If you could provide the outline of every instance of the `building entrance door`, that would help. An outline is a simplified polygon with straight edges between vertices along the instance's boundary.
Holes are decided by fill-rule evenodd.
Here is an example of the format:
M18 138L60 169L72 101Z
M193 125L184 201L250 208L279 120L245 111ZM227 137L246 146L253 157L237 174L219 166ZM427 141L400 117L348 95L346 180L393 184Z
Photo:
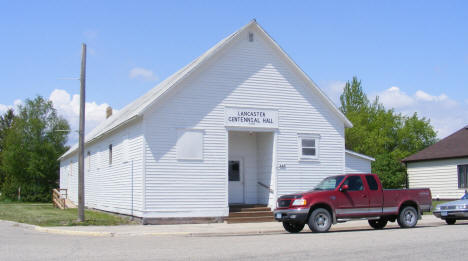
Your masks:
M228 189L229 193L228 198L229 196L229 204L238 204L245 203L244 196L244 186L243 167L243 163L242 159L238 158L234 158L229 160L228 173L229 182L228 184L229 188Z

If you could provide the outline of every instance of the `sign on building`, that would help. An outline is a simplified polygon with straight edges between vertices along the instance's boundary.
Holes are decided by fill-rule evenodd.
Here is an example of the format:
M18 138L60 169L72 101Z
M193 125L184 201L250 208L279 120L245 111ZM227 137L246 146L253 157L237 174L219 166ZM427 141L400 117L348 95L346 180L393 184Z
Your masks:
M233 107L225 107L225 126L236 127L247 127L270 128L278 128L278 111L275 109L255 108Z

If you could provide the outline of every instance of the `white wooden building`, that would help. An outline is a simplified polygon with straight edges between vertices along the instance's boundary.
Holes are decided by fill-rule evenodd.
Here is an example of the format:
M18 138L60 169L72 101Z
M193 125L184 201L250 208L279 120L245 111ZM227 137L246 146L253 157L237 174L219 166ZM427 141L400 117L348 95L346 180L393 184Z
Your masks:
M465 127L423 150L402 160L407 164L408 181L411 188L420 187L429 187L432 193L432 197L436 199L458 199L463 196L468 188L468 126Z
M348 150L345 150L345 156L346 154L345 163L345 172L348 173L371 173L371 162L375 161L375 159L371 157L352 151Z
M146 94L113 115L85 137L85 205L91 208L131 215L145 219L210 217L221 218L228 215L230 204L266 204L273 208L277 197L281 195L310 189L326 176L341 174L348 170L344 160L348 157L356 158L355 154L345 153L344 129L353 125L331 101L254 20L221 41L201 56L162 82ZM60 188L67 188L72 201L77 201L77 144L60 158ZM348 168L354 172L369 172L370 160L367 165L361 163Z

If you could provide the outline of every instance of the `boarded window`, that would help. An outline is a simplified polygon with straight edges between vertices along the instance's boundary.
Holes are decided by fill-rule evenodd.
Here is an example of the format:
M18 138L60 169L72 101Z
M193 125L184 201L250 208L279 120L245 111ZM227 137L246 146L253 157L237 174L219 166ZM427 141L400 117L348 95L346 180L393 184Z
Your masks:
M177 148L177 159L182 160L203 160L203 131L199 130L178 130L178 138L176 146Z
M464 188L468 188L468 165L458 165L458 188L462 189Z

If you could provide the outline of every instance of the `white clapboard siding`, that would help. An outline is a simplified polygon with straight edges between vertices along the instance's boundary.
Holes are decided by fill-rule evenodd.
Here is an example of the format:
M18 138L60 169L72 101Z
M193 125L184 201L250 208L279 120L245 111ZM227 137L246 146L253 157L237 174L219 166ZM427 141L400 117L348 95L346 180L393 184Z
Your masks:
M345 164L346 162L346 173L371 173L371 163L373 161L367 158L360 157L360 156L353 153L348 153L350 152L346 151Z
M459 198L464 195L464 189L458 189L458 180L457 165L468 164L468 158L460 158L456 159L437 160L414 162L407 162L407 169L410 188L425 187L430 187L433 198L448 199L454 199Z
M343 173L345 164L344 131L344 123L317 94L278 52L258 32L256 28L252 28L254 35L254 41L249 43L247 32L243 32L229 47L180 83L165 96L165 100L144 113L144 121L146 168L145 173L146 209L148 217L221 216L228 214L227 188L228 132L224 125L224 107L228 105L278 109L279 119L279 130L276 134L276 159L278 163L286 164L285 168L277 170L277 195L310 189L324 177ZM177 160L176 155L177 128L199 129L204 131L204 160ZM320 156L318 160L310 161L298 161L298 133L308 133L320 135Z
M108 211L138 216L142 216L143 210L143 144L142 125L141 121L127 126L90 144L85 147L85 205L88 207ZM74 203L78 204L77 181L78 177L77 154L74 153L66 158L61 160L61 180L60 184L61 188L67 188L69 192L69 197ZM112 164L109 164L109 145L112 144ZM69 162L72 162L72 175L68 176ZM133 191L132 188L132 176L133 178ZM90 156L87 155L89 150Z

